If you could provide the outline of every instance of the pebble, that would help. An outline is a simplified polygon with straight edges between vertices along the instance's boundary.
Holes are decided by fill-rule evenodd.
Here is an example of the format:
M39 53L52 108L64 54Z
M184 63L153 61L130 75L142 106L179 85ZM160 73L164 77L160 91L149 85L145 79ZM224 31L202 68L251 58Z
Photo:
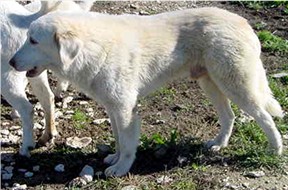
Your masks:
M126 186L120 189L123 190L135 190L139 189L135 186L133 185L130 185Z
M6 121L2 121L4 122L1 122L2 127L5 126L11 125L10 124L10 122Z
M63 99L62 103L63 101L62 106L62 108L67 108L68 107L68 103L72 102L73 98L72 96L68 96L64 98Z
M13 173L13 171L14 167L12 166L8 166L4 167L4 170L8 173Z
M55 118L60 118L64 115L63 114L60 110L56 110L55 114Z
M32 170L35 172L39 172L40 170L40 166L38 165L34 166L33 166Z
M244 176L252 178L259 178L265 176L265 173L262 171L253 171L246 173Z
M139 13L141 15L148 15L150 14L146 11L141 10Z
M231 189L235 189L233 190L240 188L236 185L230 184L231 183L226 183L224 186L227 188Z
M59 102L55 103L56 106L60 108L62 107L62 102Z
M173 181L173 179L167 176L164 175L156 179L157 183L159 184L163 184L168 183Z
M110 119L108 118L104 118L102 119L97 119L93 120L93 122L92 123L96 125L99 125L105 123L103 122L108 122L110 125Z
M87 105L89 103L86 101L80 101L79 104L82 105Z
M74 114L74 111L72 110L68 110L64 113L69 114Z
M17 130L21 129L21 126L12 126L8 129L11 130Z
M27 185L25 184L19 185L21 184L15 183L14 182L12 189L13 190L23 190L27 189Z
M85 177L89 180L87 181L90 182L93 180L94 170L91 166L87 165L86 164L80 173L79 176L81 177Z
M76 137L70 137L66 139L66 145L73 148L82 148L86 147L92 142L92 138L90 137L84 137L80 138Z
M1 131L1 135L3 135L8 136L10 133L10 131L6 129L2 129Z
M88 112L94 112L93 108L88 108L87 107L86 112L90 113Z
M45 127L38 123L34 123L34 129L40 129L40 130L45 128Z
M244 188L248 188L249 187L249 183L242 183L242 185Z
M27 169L21 168L19 168L18 171L23 173L27 172Z
M288 73L284 72L280 72L282 73L277 73L272 75L273 78L280 78L288 76Z
M35 174L32 172L28 172L30 171L27 172L23 175L27 178L29 178L33 176Z
M99 151L103 153L107 153L111 151L111 147L108 145L103 144L99 144L96 146Z
M18 130L16 133L16 135L21 137L23 135L23 131L22 130Z
M37 102L34 107L35 110L41 110L42 108L41 104L39 103L41 102ZM36 112L35 111L35 113L36 113Z
M79 187L87 185L87 184L86 180L81 177L77 177L75 178L69 182L68 186L71 187Z
M11 173L4 173L6 174L2 174L2 180L10 180L12 178L13 174Z
M62 164L57 164L59 165L55 166L54 170L57 172L64 172L65 170L65 166Z
M155 124L165 124L165 121L163 120L156 120Z

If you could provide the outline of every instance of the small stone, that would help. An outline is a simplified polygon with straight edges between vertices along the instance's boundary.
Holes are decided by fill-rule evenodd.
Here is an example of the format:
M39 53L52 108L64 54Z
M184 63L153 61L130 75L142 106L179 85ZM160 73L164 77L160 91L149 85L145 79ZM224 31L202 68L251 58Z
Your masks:
M55 114L55 118L60 118L64 115L63 114L60 110L56 110Z
M90 137L84 137L80 138L76 137L70 137L66 139L66 145L73 148L82 148L86 147L92 142L92 138Z
M246 173L244 176L252 178L259 178L265 176L265 173L262 171L253 171Z
M164 176L164 175L156 179L157 183L160 184L165 184L173 181L173 179L168 177L169 176Z
M34 166L33 166L32 170L35 172L39 172L40 170L40 166L38 165Z
M25 184L19 185L21 184L15 183L14 182L12 189L13 190L26 190L27 189L27 185Z
M4 167L4 169L6 172L12 174L10 173L14 173L13 172L14 167L12 166L8 166Z
M16 135L21 136L23 135L23 131L22 130L18 130L16 133Z
M80 177L83 179L88 183L92 181L93 181L93 176L89 175L84 175Z
M34 123L34 128L36 129L40 129L41 130L45 128L45 127L38 123Z
M165 124L165 121L163 120L156 120L155 124L157 125L161 124Z
M138 6L134 4L130 4L130 8L136 9L140 8Z
M28 172L30 171L27 172L23 175L27 178L29 178L33 176L35 174L32 172Z
M237 189L240 188L236 185L230 184L231 183L226 183L224 186L229 189Z
M244 188L248 188L249 187L249 183L245 182L247 183L242 183L242 185Z
M141 15L148 15L150 14L146 11L142 10L138 13Z
M12 126L8 129L15 131L13 130L17 130L21 129L21 126Z
M57 172L64 172L65 170L65 166L62 164L57 164L59 165L55 166L54 170Z
M4 122L1 122L2 127L5 126L11 125L10 124L10 122L6 121L2 121Z
M3 135L8 136L10 133L10 131L6 129L2 129L1 131L1 135Z
M59 108L63 107L62 106L62 102L58 102L54 104Z
M88 108L87 107L86 112L90 113L88 112L94 112L93 108Z
M27 171L27 169L21 168L19 168L18 171L22 173L28 172Z
M41 106L40 102L37 102L34 107L34 110L38 110L36 111L41 110L42 110L42 106ZM36 112L35 111L35 113L36 113Z
M80 101L79 104L82 105L87 105L89 103L86 101Z
M77 177L75 178L69 182L68 186L71 187L79 187L87 185L87 184L86 180L81 177Z
M14 144L16 144L20 139L20 137L12 134L9 134L8 139L9 139L9 143Z
M272 75L273 78L278 78L287 77L288 75L288 73L284 72L280 72L282 73L277 73Z
M92 176L92 180L91 181L93 180L94 170L91 166L87 165L86 164L80 173L79 176L81 177L85 175L90 176Z
M99 151L103 153L107 153L111 151L111 147L107 145L103 144L99 144L95 147L97 147Z
M102 119L97 119L93 120L93 122L92 123L96 125L99 125L105 123L103 122L108 122L110 125L110 119L108 118L104 118Z
M63 102L62 107L63 108L67 108L68 107L68 103L72 102L73 98L72 96L68 96L62 99L64 100L61 102Z
M2 174L2 180L10 180L12 178L13 174L11 173L5 173L7 174Z
M64 113L68 114L72 114L71 115L75 113L73 110L68 110Z
M135 190L139 189L135 186L133 185L130 185L126 186L120 189L123 190Z

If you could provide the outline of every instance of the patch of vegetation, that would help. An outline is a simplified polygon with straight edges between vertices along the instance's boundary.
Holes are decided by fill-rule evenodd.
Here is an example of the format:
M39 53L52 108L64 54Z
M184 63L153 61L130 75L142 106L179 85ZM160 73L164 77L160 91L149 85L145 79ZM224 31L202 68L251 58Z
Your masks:
M80 110L76 110L72 117L73 126L77 129L81 129L85 128L85 126L89 124L90 122L91 124L91 119L83 112Z
M266 30L264 30L257 33L257 34L262 44L263 49L268 51L275 52L288 53L288 40L285 40L277 36Z
M255 10L260 10L264 8L268 9L271 8L279 8L279 7L283 8L283 12L284 14L288 14L288 2L286 1L281 0L267 1L259 1L255 0L251 1L245 1L241 0L236 2L235 3L243 5L245 7Z
M282 107L282 108L287 110L288 108L288 85L287 87L288 81L288 77L286 76L287 77L283 77L279 79L277 79L269 78L269 85L275 97Z

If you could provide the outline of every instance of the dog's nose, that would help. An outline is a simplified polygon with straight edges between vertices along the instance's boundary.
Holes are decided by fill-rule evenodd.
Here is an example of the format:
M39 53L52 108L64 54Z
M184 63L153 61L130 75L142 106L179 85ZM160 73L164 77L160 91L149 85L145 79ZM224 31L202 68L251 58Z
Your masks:
M9 63L14 69L16 66L16 62L14 58L12 58L9 62Z

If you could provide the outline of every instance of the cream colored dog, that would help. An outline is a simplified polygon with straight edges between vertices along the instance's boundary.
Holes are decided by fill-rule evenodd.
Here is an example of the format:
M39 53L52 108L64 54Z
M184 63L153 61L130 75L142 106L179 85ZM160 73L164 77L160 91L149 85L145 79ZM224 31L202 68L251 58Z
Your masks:
M111 120L113 132L116 139L116 153L106 157L104 162L112 165L104 171L107 176L121 176L128 172L134 160L139 138L140 128L140 119L137 113L137 99L145 95L176 78L190 77L198 81L201 87L210 98L220 117L221 131L215 139L208 142L207 146L216 150L227 145L233 127L234 115L231 109L229 99L252 116L266 133L272 150L277 154L282 154L282 141L271 115L282 117L282 111L278 102L273 98L260 58L260 44L257 37L245 19L235 14L216 8L201 8L167 13L151 16L144 16L126 15L118 16L94 13L52 13L39 19L31 24L26 42L9 63L18 71L27 71L29 77L37 76L46 69L50 69L59 76L69 81L76 87L105 106Z

